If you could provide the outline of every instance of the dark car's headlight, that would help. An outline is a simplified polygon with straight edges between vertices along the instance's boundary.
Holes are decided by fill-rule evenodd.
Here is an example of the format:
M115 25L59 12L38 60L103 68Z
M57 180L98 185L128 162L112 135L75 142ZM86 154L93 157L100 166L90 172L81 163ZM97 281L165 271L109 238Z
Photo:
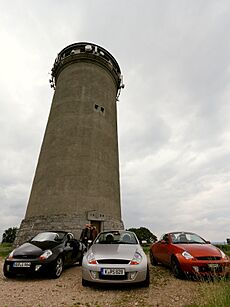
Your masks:
M191 255L191 254L186 251L185 250L182 254L183 257L188 260L191 259L195 258Z
M14 251L16 250L10 251L12 252L8 255L7 259L13 259Z
M41 260L46 260L47 259L53 254L51 250L48 250L44 251L44 253L38 258Z
M97 264L97 261L95 257L94 253L91 252L87 257L87 260L89 264Z
M142 255L138 252L136 251L131 261L130 260L130 265L137 265L141 263L142 259Z

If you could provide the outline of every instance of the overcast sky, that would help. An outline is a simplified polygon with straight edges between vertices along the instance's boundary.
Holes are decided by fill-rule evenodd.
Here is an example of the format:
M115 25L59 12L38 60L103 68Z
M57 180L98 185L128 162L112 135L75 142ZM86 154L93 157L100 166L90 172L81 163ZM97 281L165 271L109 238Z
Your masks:
M8 1L0 0L0 157L0 236L7 227L18 226L24 217L36 166L51 104L53 91L49 86L49 74L57 53L69 44L82 41L93 42L107 49L118 61L124 77L125 88L122 92L118 104L118 122L122 208L122 216L126 228L145 226L159 237L164 232L180 230L194 231L210 241L223 241L230 237L230 1L194 0L144 0L93 0L89 1L65 0L20 0Z

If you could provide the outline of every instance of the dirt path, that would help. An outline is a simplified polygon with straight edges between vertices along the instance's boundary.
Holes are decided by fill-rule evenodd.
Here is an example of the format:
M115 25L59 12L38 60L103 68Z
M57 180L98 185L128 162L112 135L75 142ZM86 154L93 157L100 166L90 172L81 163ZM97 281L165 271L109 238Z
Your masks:
M3 261L0 259L0 265L1 269L0 276L0 306L5 307L38 306L42 307L55 306L89 306L101 307L108 306L115 306L119 307L124 306L171 306L175 307L180 306L185 306L196 301L199 296L199 291L200 283L198 282L183 280L178 280L173 277L169 270L161 266L155 267L150 266L151 270L151 283L149 289L136 287L128 288L124 287L120 288L84 288L81 284L81 267L76 266L65 270L60 278L55 280L51 279L37 278L23 278L7 279L3 276L2 269Z

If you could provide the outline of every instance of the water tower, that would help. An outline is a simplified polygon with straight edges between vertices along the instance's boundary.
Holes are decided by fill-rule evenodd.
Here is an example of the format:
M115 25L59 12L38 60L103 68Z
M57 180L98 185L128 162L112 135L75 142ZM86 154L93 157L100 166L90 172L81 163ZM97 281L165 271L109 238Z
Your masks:
M95 224L99 231L109 229L120 229L124 227L121 218L119 173L118 141L117 132L117 102L120 90L123 86L121 72L118 64L114 57L105 49L95 44L82 42L69 45L58 54L52 69L50 84L54 89L54 95L33 183L25 217L21 224L17 238L18 243L25 240L40 231L51 230L62 230L71 231L78 237L83 226L87 223Z

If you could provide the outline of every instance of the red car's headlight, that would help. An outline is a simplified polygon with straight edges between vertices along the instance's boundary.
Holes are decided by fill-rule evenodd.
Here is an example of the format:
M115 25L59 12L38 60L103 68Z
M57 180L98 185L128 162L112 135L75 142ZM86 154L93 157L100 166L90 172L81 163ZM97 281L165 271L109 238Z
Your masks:
M186 251L185 250L182 254L183 257L188 260L191 259L195 258L191 255L191 254Z
M226 254L221 250L219 250L221 254L221 257L226 260L228 260L228 258Z

